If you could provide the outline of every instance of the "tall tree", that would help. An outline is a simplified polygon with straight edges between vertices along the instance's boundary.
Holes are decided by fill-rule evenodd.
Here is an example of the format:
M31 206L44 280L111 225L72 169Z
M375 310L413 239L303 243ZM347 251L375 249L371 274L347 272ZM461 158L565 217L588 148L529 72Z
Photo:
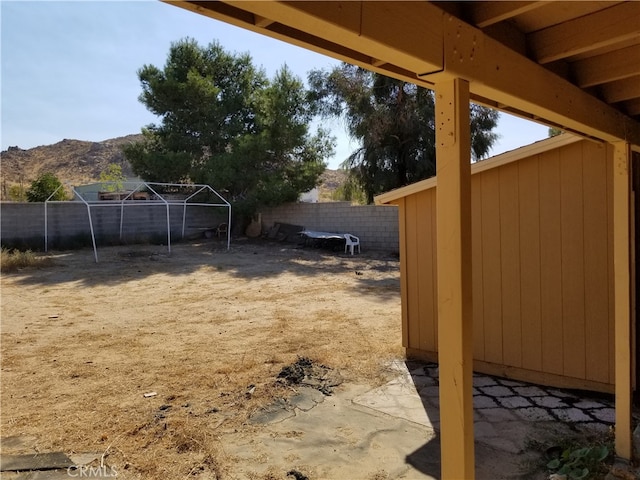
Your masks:
M201 48L194 40L187 39L172 43L164 69L147 64L137 72L143 88L140 100L150 111L160 117L162 123L144 128L145 141L125 148L125 154L130 161L135 173L149 181L208 183L226 194L243 215L249 216L261 205L270 205L296 199L299 194L314 187L325 167L325 159L332 154L332 139L321 129L313 136L308 129L315 110L301 80L295 78L285 66L270 81L263 71L255 68L249 54L229 54L216 42Z
M372 203L374 195L435 175L435 104L433 92L410 83L400 81L347 64L343 64L329 71L316 70L309 72L309 82L320 113L327 116L339 117L345 120L348 134L359 143L360 147L343 162L344 166L365 191L368 203ZM474 161L487 155L497 136L492 130L497 124L498 112L472 104L471 109L472 155Z
M26 197L29 202L44 202L51 197L50 200L57 201L62 201L67 200L67 194L61 182L55 174L49 172L45 172L32 182L26 193Z
M126 178L122 171L122 167L118 164L114 163L109 163L105 169L106 170L101 171L99 176L100 182L105 182L102 186L102 190L114 192L122 191L124 187L124 183Z

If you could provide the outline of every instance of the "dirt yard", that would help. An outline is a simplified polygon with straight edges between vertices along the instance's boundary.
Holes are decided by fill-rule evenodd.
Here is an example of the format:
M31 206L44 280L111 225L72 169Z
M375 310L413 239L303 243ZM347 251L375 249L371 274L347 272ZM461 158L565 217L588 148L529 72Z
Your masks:
M250 438L259 427L247 419L277 399L290 397L295 391L278 377L280 372L303 357L339 373L345 385L373 387L386 381L385 367L392 358L401 358L399 261L391 255L367 252L354 256L314 249L302 249L290 244L237 241L228 252L219 241L174 245L171 255L162 246L132 246L99 248L97 265L90 250L54 253L52 266L1 275L1 402L1 436L31 438L35 451L100 452L121 479L239 478L235 459L226 453L221 438L226 434ZM256 475L256 479L294 478L283 471Z

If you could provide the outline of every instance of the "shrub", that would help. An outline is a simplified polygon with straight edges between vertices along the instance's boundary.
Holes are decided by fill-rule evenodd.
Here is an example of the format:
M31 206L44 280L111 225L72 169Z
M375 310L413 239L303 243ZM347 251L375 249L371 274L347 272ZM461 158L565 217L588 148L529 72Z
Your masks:
M63 201L67 199L67 195L59 179L53 173L44 173L31 183L30 187L26 193L27 200L30 202L45 202L55 191L55 195L50 200Z
M8 196L9 200L19 202L23 202L27 200L26 193L25 189L22 184L15 184L10 186L8 192Z
M23 251L17 250L10 250L3 247L0 251L0 267L3 273L11 273L27 267L39 267L49 265L51 264L51 258L39 256L35 254L30 250Z
M547 467L551 472L563 475L572 480L580 480L590 478L600 478L600 474L607 473L603 463L609 456L609 448L605 445L588 446L559 449L556 455L548 462Z
M548 475L555 474L560 478L566 478L566 480L594 480L604 478L608 471L613 460L614 447L612 434L609 432L578 435L572 434L561 434L553 435L544 442L534 441L529 442L529 448L536 450L542 454L539 459L529 466L538 472L543 471Z

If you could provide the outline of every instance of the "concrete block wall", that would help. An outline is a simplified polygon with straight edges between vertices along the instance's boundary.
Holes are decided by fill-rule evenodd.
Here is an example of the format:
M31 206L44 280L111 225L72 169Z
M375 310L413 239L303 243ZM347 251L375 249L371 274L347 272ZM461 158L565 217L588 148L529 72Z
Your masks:
M392 252L399 252L398 213L396 206L353 206L347 202L325 203L293 203L262 210L262 223L265 234L277 222L298 225L313 230L341 233L350 233L359 237L363 250L382 250ZM24 245L40 249L44 247L45 223L44 203L25 203L3 202L0 206L0 239L3 245L18 246ZM80 238L88 245L90 241L90 230L86 205L80 202L48 203L47 212L49 247L63 246L72 240ZM153 241L164 243L166 236L166 206L137 203L124 208L123 241L130 243ZM120 206L109 206L93 205L91 212L97 243L119 242L120 222ZM202 235L201 227L214 227L223 222L227 222L227 210L223 208L189 206L187 210L185 237ZM170 222L172 241L177 241L181 236L183 206L170 206Z
M399 252L399 235L398 210L396 206L380 206L370 205L364 206L352 205L348 202L330 202L326 203L293 203L261 210L263 230L267 231L277 222L298 225L302 226L309 230L323 231L341 233L350 233L360 238L360 242L363 249L382 250L393 252Z
M26 245L32 248L43 248L45 232L45 208L43 203L23 203L3 202L0 206L0 239L3 245ZM47 221L48 243L53 247L78 242L78 238L83 238L85 243L90 240L90 228L87 206L80 202L64 202L47 204ZM123 207L123 241L130 243L152 241L165 241L167 233L167 220L166 207L162 205L138 203ZM92 206L91 215L97 243L117 242L120 238L121 207L112 203L109 207L105 203ZM185 237L202 234L200 227L214 227L227 220L227 210L223 208L192 206L186 208L185 225ZM171 237L173 241L180 239L182 232L183 207L173 205L169 210Z

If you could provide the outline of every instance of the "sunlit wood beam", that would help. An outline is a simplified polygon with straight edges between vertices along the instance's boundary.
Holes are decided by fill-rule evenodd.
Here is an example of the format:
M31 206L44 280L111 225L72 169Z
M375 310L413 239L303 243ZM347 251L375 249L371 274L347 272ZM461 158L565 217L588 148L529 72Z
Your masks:
M601 87L603 97L607 103L615 103L636 98L640 98L640 75L636 75L625 79L603 85Z
M491 25L508 19L542 6L546 2L534 1L478 1L476 2L470 2L466 5L471 9L471 20L473 24L479 28L484 28Z
M628 78L640 74L640 44L612 52L592 57L572 63L573 71L578 85L582 88L598 85Z
M270 25L274 23L274 21L268 18L263 17L258 15L254 15L254 25L261 28L266 28L270 26Z
M640 39L640 2L632 1L613 6L609 8L543 29L528 35L528 44L537 62L544 64L611 45L634 38Z

